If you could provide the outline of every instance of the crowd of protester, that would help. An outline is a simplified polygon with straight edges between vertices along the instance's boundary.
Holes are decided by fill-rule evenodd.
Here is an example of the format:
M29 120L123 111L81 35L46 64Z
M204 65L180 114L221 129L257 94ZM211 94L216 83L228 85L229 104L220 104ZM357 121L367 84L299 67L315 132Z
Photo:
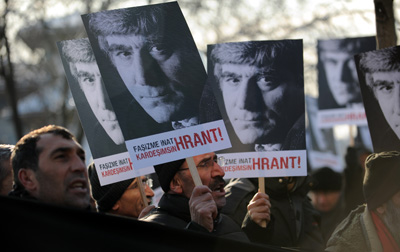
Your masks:
M370 153L366 150L349 147L345 158L346 166L341 174L328 167L313 170L307 177L299 177L265 178L265 193L258 191L258 179L247 178L225 180L223 170L219 164L216 153L207 153L193 157L203 185L195 186L185 159L178 160L155 166L158 182L164 193L157 207L151 205L154 194L150 179L146 176L126 180L104 186L100 185L94 163L86 167L85 152L69 130L60 126L50 125L31 131L20 139L15 145L0 145L0 191L3 196L15 197L110 215L118 215L177 228L192 230L230 239L296 249L302 251L399 251L400 239L400 183L398 183L400 176L400 152L395 151L378 153ZM138 178L143 182L146 199L142 199L138 186Z

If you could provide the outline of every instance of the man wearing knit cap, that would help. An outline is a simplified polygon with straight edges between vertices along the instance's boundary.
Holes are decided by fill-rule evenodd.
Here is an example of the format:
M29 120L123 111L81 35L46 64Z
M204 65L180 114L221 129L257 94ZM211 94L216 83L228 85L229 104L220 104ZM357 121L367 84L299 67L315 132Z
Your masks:
M328 167L324 167L314 171L311 176L312 180L312 186L309 194L314 208L320 213L321 219L321 230L325 245L336 227L346 216L344 202L342 195L342 175Z
M92 195L96 202L98 211L104 213L109 213L129 217L138 218L144 206L138 186L137 179L130 179L107 185L101 187L94 163L89 164L89 175L92 191ZM154 193L150 186L146 183L148 180L144 175L139 178L143 180L145 192L147 202L150 204Z
M369 156L366 161L366 170L363 185L363 189L366 205L360 206L349 214L345 220L339 224L328 242L326 251L346 251L359 252L372 251L376 252L383 251L400 251L400 156L400 152L396 151L390 151L388 152L374 153Z
M155 166L155 170L164 193L157 207L140 220L157 223L178 228L183 228L210 233L217 236L234 239L242 241L248 241L247 237L237 224L229 217L220 213L220 209L226 204L224 185L225 187L225 182L223 178L225 174L223 170L217 162L217 157L215 153L208 153L195 156L193 158L203 185L195 186L189 170L187 162L183 159ZM250 217L255 224L261 226L261 222L266 221L268 224L270 220L270 205L268 195L261 193L257 193L248 205L248 210Z

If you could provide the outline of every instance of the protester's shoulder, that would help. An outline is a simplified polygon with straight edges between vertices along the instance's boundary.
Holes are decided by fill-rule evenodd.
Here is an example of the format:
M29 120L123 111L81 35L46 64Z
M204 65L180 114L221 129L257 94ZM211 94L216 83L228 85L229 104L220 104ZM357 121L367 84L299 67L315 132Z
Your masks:
M355 249L355 251L360 251L359 249L365 246L363 234L361 221L361 217L363 214L366 206L362 205L357 208L350 213L336 228L328 242L327 245L326 251L344 251L340 249L345 249L348 251Z
M185 228L185 227L188 223L182 219L179 218L173 215L172 215L163 209L158 207L157 207L152 210L146 215L140 219L142 221L151 222L174 227L181 228Z
M248 179L239 178L241 179L235 178L237 179L231 179L225 187L225 191L226 191L228 195L231 192L235 190L236 191L241 195L245 195L249 193L252 193L257 190L256 189L255 185Z
M225 187L227 202L222 211L227 214L229 215L236 211L237 208L242 204L248 205L247 204L247 202L249 202L253 196L257 191L257 189L252 182L248 179L233 179L229 181L229 182Z
M228 216L224 214L220 214L220 222L217 227L216 234L217 236L232 239L239 241L248 242L249 240L247 236L233 219Z
M223 226L227 227L232 230L241 230L240 226L238 226L236 222L230 217L227 215L222 213L221 215L220 213L221 219L222 224L223 222Z

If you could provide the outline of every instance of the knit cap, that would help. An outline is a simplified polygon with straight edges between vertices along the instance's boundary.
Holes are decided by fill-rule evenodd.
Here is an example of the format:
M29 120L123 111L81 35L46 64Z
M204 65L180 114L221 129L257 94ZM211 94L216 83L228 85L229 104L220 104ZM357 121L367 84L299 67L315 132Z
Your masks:
M121 197L125 191L133 181L135 179L130 179L111 184L103 186L101 186L99 180L97 172L95 168L95 164L93 162L88 166L89 172L89 178L91 185L93 198L96 200L99 212L106 212L110 211L115 204Z
M342 187L342 175L328 167L323 167L313 172L311 178L312 176L312 181L313 183L311 189L313 191L341 191Z
M157 165L154 166L156 174L157 174L160 185L162 188L164 192L168 192L170 188L170 183L174 176L180 168L185 161L185 159L181 159L179 160Z
M389 152L374 153L368 156L365 162L366 168L363 184L363 189L364 195L367 205L370 210L374 210L380 206L385 203L396 193L400 190L400 152L396 151L387 151Z

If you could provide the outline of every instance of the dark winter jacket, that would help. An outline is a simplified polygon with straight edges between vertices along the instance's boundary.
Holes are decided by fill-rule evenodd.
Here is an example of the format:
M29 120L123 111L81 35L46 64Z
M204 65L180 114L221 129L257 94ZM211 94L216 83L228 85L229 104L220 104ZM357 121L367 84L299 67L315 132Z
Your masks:
M158 207L154 209L147 215L140 220L144 221L153 222L172 227L179 228L186 228L186 229L204 232L209 232L205 228L196 223L191 221L189 206L189 199L182 195L170 194L164 194L160 200ZM220 237L232 239L248 242L249 240L246 235L234 221L229 217L223 214L219 214L217 218L214 221L214 229L210 234Z
M238 223L243 223L242 228L246 233L251 241L272 245L284 247L300 248L303 251L322 251L325 247L319 225L320 221L318 212L313 208L307 195L309 189L307 182L298 182L296 187L293 192L288 192L287 187L287 180L282 178L269 178L265 180L266 188L266 193L270 196L271 208L271 221L267 227L266 232L259 232L259 229L249 221L249 217L245 215L247 211L247 205L257 191L257 179L232 179L225 189L227 193L227 203L222 212L233 218Z

